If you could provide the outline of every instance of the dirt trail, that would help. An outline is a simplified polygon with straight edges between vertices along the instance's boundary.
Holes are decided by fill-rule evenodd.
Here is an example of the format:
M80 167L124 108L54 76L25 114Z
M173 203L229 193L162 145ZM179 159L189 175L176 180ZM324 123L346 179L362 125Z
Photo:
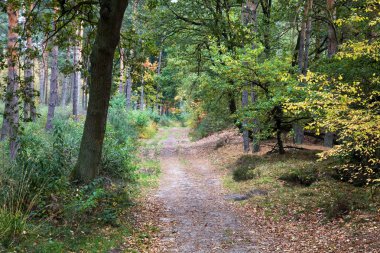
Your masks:
M160 218L160 243L159 252L239 252L258 252L254 240L254 232L246 229L238 214L235 210L232 203L224 199L225 193L222 188L220 176L212 167L207 159L202 157L202 149L189 147L188 130L184 128L172 128L169 132L169 137L162 141L162 150L160 156L162 175L157 193L153 198L162 205L163 214Z

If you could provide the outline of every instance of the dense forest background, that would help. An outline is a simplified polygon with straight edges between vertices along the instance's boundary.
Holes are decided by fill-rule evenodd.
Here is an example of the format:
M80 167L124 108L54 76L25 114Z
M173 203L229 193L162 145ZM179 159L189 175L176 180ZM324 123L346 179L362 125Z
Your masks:
M94 224L118 225L117 235L128 232L120 218L133 203L142 182L151 181L141 170L142 162L139 151L143 145L141 140L153 138L159 128L180 122L191 128L191 136L195 141L227 128L237 127L242 137L242 150L247 154L260 152L263 142L273 139L272 153L284 155L294 149L301 149L304 142L311 139L326 148L314 160L329 170L327 174L336 181L357 187L366 197L365 207L377 212L376 191L380 183L380 0L199 0L193 1L175 0L113 0L89 1L59 0L55 1L3 0L0 4L0 62L1 108L0 215L0 250L30 251L34 242L41 246L40 252L64 251L69 240L72 252L79 250L83 245L74 243L70 237L84 237L81 243L86 244ZM315 177L299 171L290 175L301 183ZM345 214L352 206L342 206L338 201L336 214ZM56 238L69 238L62 243Z

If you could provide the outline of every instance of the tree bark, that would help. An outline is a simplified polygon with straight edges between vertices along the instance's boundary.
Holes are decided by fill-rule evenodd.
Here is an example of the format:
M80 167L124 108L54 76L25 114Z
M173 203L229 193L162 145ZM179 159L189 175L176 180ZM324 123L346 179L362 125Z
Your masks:
M49 63L48 59L49 53L47 49L47 42L45 42L43 52L44 71L44 82L43 89L44 87L43 95L44 93L43 100L44 104L47 104L48 102L48 86L49 68Z
M119 93L122 94L124 90L124 75L125 71L124 64L124 50L122 47L120 50L120 75L119 79L120 77L119 84Z
M79 111L79 98L80 94L79 90L81 86L81 72L77 70L74 73L73 92L72 97L73 95L72 101L73 99L73 114L74 118L77 122L78 119ZM74 48L73 51L73 62L75 67L79 69L79 63L81 59L81 42L77 40ZM80 27L77 32L78 37L81 39L83 34L82 33L82 28L80 24Z
M24 79L25 79L24 100L24 106L23 111L24 121L34 121L36 118L36 109L34 103L34 91L33 66L33 61L31 57L32 45L32 39L30 36L30 32L26 32L28 33L26 41L26 45L27 49L25 60Z
M10 158L14 160L17 154L18 144L19 111L18 104L18 97L17 92L19 88L18 72L17 63L18 58L17 43L18 35L16 31L18 24L18 16L19 12L14 7L11 3L7 5L8 25L8 43L7 47L8 53L8 77L6 97L4 112L3 117L3 122L1 134L1 140L5 139L7 135L9 136Z
M338 47L338 42L335 29L334 22L336 18L335 0L327 0L327 9L329 17L328 24L328 57L331 58L336 54Z
M132 95L132 85L133 85L130 71L130 67L128 67L127 70L126 90L126 107L127 111L132 109L132 105L131 101Z
M247 126L247 118L246 120L244 116L243 123L243 144L244 152L247 153L250 151L249 138L249 132ZM247 90L243 90L242 93L242 105L243 111L248 105L248 92Z
M143 110L141 111L145 110L145 99L144 84L144 74L143 74L141 82L140 93L140 110Z
M58 100L58 46L54 46L51 53L51 59L52 57L51 66L50 91L48 109L47 120L45 128L47 130L51 130L53 127L53 121L55 112L55 108L57 104Z
M61 105L62 107L66 106L67 100L67 96L68 86L69 80L71 75L65 75L62 82L62 92ZM68 61L69 62L71 57L70 54L70 47L68 47L66 53L66 61Z
M304 60L304 64L302 72L304 75L307 72L309 63L309 52L311 36L312 28L311 15L310 13L312 12L313 0L308 0L307 9L308 9L308 13L306 25L305 43Z
M118 45L120 37L120 30L125 10L128 4L128 0L102 0L100 3L100 16L97 28L97 33L91 55L91 79L89 97L89 102L80 149L78 160L73 173L73 179L78 182L88 182L94 179L99 173L102 154L102 150L106 126L108 108L111 92L113 63L116 46Z
M327 9L329 17L328 26L328 58L332 58L337 52L338 46L338 42L334 25L334 22L336 18L335 0L327 0ZM324 136L324 146L332 148L334 143L334 133L328 132L326 132Z
M45 75L44 68L44 62L43 57L38 61L39 71L39 103L42 104L44 100L44 88L45 78L44 73Z

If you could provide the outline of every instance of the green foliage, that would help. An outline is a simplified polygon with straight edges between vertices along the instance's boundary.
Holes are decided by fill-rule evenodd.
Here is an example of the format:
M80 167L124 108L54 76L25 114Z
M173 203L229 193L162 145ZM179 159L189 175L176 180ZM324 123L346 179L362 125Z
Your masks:
M233 179L236 181L243 181L253 179L259 176L255 168L243 167L237 167L233 172Z
M304 186L309 186L313 183L318 179L318 173L316 168L312 166L304 168L294 169L280 176L279 179L289 183L292 184L296 184Z

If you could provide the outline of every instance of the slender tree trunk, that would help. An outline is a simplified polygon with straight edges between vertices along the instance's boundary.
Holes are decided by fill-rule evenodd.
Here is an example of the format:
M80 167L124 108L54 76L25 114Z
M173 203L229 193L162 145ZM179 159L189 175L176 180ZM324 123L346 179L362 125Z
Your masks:
M17 93L19 86L17 62L18 57L17 42L18 34L15 32L18 24L18 10L14 9L14 7L11 3L7 5L8 25L8 78L6 99L3 117L3 124L1 134L2 141L9 134L10 158L14 160L17 154L18 144L19 111L18 104L18 97Z
M328 28L328 58L332 58L337 52L338 48L338 42L334 25L334 22L336 18L335 0L327 0L327 9L329 17ZM334 133L330 132L326 132L324 136L324 146L327 147L333 147L334 143Z
M244 152L247 153L250 151L249 138L249 132L247 126L247 119L244 119L243 122L243 144ZM248 92L247 90L243 90L242 93L242 107L244 111L248 105Z
M63 77L62 86L62 91L61 106L64 107L66 106L67 100L67 96L68 86L69 80L71 75L66 75ZM68 47L66 53L66 61L69 62L70 62L70 57L71 59L70 52L70 47Z
M270 24L271 20L271 16L272 0L260 0L264 17L263 21L264 23L265 28L264 31L264 51L267 58L269 58L271 53L271 28Z
M122 47L120 50L120 75L119 79L120 77L119 84L119 92L121 95L124 91L124 76L125 72L124 63L124 50Z
M47 41L44 46L43 58L44 64L44 95L43 99L45 105L46 104L48 103L48 87L49 69L49 53L47 49Z
M47 130L51 130L53 127L53 121L55 112L55 108L57 104L58 100L58 46L54 46L51 52L51 69L50 88L50 92L48 108L47 120L45 128Z
M102 150L106 126L108 107L111 94L112 78L113 63L116 46L118 45L120 37L120 31L124 13L128 3L128 0L104 0L100 2L100 16L97 28L97 33L91 55L91 82L89 103L79 155L77 163L73 173L73 179L79 182L88 182L94 179L99 173L102 154Z
M39 64L39 103L42 104L44 100L44 82L45 78L44 73L45 75L44 68L44 62L42 57L38 62Z
M308 58L309 60L308 54L310 42L311 30L311 18L309 17L309 13L311 9L312 5L312 0L307 0L304 7L303 17L301 25L301 30L299 36L298 62L298 69L300 74L305 74L307 70L308 64ZM294 144L302 144L304 141L304 130L302 126L298 123L293 123L294 137Z
M24 106L23 111L24 121L30 121L34 118L35 120L35 114L36 114L35 110L34 101L34 93L33 72L33 62L31 58L32 42L32 38L28 35L26 42L26 43L27 50L25 60L24 79L25 77Z
M274 116L276 131L276 135L277 143L279 150L279 154L285 154L285 150L283 145L282 136L282 124L283 112L280 106L276 106L274 109Z
M140 110L143 110L141 111L145 110L145 99L144 84L144 74L143 74L141 82L140 95Z
M157 71L157 75L159 76L161 75L162 59L163 52L164 51L160 50L158 61ZM159 113L159 98L160 86L158 82L157 84L156 95L155 108L158 113Z
M309 63L309 52L311 36L312 29L311 25L312 25L311 19L311 15L313 3L313 0L308 0L307 9L308 7L308 13L306 27L305 42L304 61L304 66L302 72L304 75L307 72Z
M75 120L78 120L78 109L79 91L79 79L78 75L79 75L78 71L75 71L73 74L72 96L73 115ZM77 47L76 45L73 49L73 60L74 66L77 66L78 62L78 56Z
M257 11L259 0L246 0L245 5L243 2L243 11L242 15L243 25L247 26L249 25L253 25L252 33L257 34ZM252 130L252 137L253 141L252 150L253 153L260 151L260 145L258 136L259 132L258 121L257 119L253 119L254 126ZM262 2L262 6L265 10L267 23L265 23L268 29L270 29L270 9L271 1ZM270 54L270 38L266 35L266 50L267 58ZM248 144L249 146L249 130L247 134L243 133L244 148ZM256 94L251 84L251 102L254 103L256 102ZM252 49L254 49L256 45L252 44ZM248 140L245 139L247 135ZM247 103L248 105L248 100Z
M73 91L72 97L73 105L73 115L75 120L78 120L79 110L79 102L81 83L81 72L77 70L74 72ZM79 69L79 63L81 59L81 41L76 41L73 50L73 62L75 67ZM77 34L81 40L83 33L81 25L77 32Z
M133 85L130 71L130 67L128 67L127 70L126 90L126 108L127 110L131 110L132 108L131 97L132 99L132 85Z

